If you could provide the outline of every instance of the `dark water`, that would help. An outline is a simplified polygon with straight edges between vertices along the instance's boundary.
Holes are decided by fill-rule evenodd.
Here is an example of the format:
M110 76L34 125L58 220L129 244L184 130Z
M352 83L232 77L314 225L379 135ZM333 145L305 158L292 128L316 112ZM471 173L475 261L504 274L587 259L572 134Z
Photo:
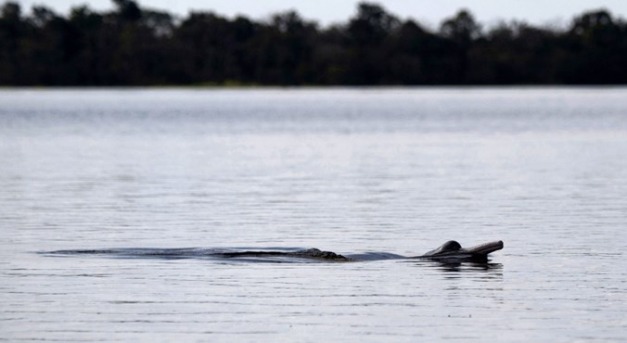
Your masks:
M363 341L552 342L595 341L620 342L627 340L627 143L627 88L426 89L113 90L0 90L0 340L9 341L322 341ZM267 249L304 249L314 247L343 254L364 254L372 251L410 256L425 253L452 238L466 246L501 239L506 248L493 254L490 263L449 265L427 261L387 260L352 263L325 263L191 258L135 258L88 255L49 256L45 251L85 249Z

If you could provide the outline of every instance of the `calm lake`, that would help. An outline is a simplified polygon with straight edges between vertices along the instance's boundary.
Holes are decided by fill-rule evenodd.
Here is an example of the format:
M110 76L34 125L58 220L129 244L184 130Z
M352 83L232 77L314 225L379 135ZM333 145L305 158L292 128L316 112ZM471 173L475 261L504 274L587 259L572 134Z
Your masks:
M447 88L289 89L51 89L0 89L0 341L205 342L432 342L627 342L627 88ZM503 239L505 248L492 254L489 264L446 265L431 261L394 260L338 263L333 262L214 260L191 256L182 259L153 256L52 255L44 252L66 249L148 248L251 249L319 248L342 254L377 252L417 256L451 239L465 246Z

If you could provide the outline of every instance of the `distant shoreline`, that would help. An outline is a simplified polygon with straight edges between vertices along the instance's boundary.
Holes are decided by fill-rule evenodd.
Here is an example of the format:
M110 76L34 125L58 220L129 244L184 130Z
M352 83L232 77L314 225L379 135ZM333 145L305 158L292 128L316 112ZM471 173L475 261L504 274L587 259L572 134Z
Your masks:
M319 86L383 87L394 86L428 87L433 86L627 85L627 21L603 9L587 11L573 18L567 28L550 28L519 22L505 22L486 28L468 11L463 9L441 23L439 28L433 29L413 20L404 20L375 3L359 3L356 14L343 23L322 28L315 22L304 19L294 11L278 13L263 21L257 21L241 16L231 19L212 12L192 12L187 17L179 18L170 13L141 7L134 0L118 0L113 11L95 12L85 6L77 6L65 17L44 6L36 6L26 15L18 3L10 1L0 7L0 86L155 86L214 87L227 88Z

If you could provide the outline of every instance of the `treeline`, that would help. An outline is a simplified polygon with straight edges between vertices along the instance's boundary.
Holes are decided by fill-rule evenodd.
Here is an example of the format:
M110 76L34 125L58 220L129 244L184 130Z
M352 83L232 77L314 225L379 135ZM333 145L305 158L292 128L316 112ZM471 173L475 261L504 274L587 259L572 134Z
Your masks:
M552 29L531 26L524 23L504 23L486 30L465 10L444 21L436 32L412 20L401 20L377 4L359 3L357 14L344 24L323 28L293 12L276 14L266 21L254 21L245 17L230 19L211 12L193 12L181 19L166 12L142 8L133 0L113 0L115 7L111 12L97 13L84 6L73 8L67 16L62 16L45 7L35 6L27 16L16 2L7 2L1 7L0 28L0 85L48 85L53 86L88 85L191 85L195 84L326 85L441 85L490 84L627 84L627 24L604 10L587 12L573 19L568 28Z

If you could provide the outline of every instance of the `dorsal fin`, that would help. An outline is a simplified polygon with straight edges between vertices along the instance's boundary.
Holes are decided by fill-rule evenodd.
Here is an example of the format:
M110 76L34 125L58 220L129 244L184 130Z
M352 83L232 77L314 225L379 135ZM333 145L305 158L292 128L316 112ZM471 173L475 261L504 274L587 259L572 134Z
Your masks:
M423 256L430 256L444 253L457 251L461 249L461 244L456 241L452 240L446 242L439 247L424 254Z

